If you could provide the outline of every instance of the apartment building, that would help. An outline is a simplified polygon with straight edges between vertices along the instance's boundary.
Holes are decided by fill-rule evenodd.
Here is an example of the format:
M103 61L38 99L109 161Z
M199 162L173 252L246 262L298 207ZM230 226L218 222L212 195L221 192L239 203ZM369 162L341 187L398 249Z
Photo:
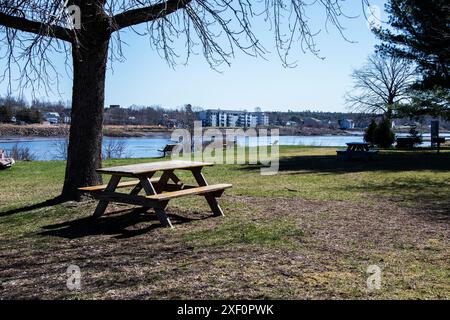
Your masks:
M266 126L269 124L269 120L268 116L261 112L234 111L230 110L210 109L209 110L201 111L199 114L199 118L202 122L203 126L222 127L247 127Z

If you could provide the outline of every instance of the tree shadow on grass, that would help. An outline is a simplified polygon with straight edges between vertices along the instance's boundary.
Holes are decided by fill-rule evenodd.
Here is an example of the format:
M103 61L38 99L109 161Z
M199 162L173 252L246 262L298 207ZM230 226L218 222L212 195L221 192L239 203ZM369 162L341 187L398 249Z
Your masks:
M337 155L311 156L299 156L280 158L279 173L286 175L297 175L313 173L341 174L363 172L391 173L410 171L415 172L427 171L438 172L450 172L450 152L442 152L438 154L434 151L427 151L383 151L372 160L367 161L361 160L348 160L338 159ZM450 220L450 182L438 178L434 179L423 175L415 177L405 177L399 174L396 178L394 174L393 181L381 179L381 181L365 179L353 185L346 185L345 189L349 189L358 193L365 193L387 199L395 203L401 203L410 207L414 207L414 212L422 216L435 220ZM241 170L259 170L261 166L243 166Z
M363 172L374 171L385 171L389 172L404 171L420 171L429 170L446 171L450 170L450 152L441 153L417 151L387 151L379 154L372 160L346 160L339 158L335 155L312 155L314 156L303 155L280 158L279 167L280 172L286 171L290 174L303 174L312 172L337 173ZM259 170L262 165L250 165L241 167L241 170Z
M62 203L66 201L67 200L65 200L59 196L58 197L52 198L39 203L23 207L12 209L4 212L0 212L0 217L8 216L20 213L36 210L41 209L47 207L54 206Z
M367 192L380 195L382 197L386 197L391 201L399 203L404 203L414 208L416 213L423 216L428 216L436 220L441 220L450 221L450 182L442 181L437 181L424 177L400 177L393 181L380 183L375 181L365 181L364 185L346 187L357 192Z
M39 233L39 235L60 237L69 239L73 239L99 235L111 235L118 239L122 239L129 238L141 235L158 228L163 228L156 216L153 212L149 212L144 208L137 208L111 212L99 218L87 217L61 223L49 225L43 227L46 231ZM206 218L190 218L171 213L167 213L173 225L178 225ZM128 213L122 214L125 210Z

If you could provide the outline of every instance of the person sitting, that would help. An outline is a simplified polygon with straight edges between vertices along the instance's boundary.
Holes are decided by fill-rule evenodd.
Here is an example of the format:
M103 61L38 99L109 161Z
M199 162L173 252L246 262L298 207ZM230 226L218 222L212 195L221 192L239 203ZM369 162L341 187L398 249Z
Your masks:
M11 167L15 162L14 159L10 158L6 158L6 156L4 150L0 149L0 169L3 169Z

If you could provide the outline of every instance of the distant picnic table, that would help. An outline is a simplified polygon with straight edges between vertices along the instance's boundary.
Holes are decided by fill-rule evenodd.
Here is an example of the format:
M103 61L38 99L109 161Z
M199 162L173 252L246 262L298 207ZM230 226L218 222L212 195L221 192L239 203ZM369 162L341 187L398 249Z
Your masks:
M364 160L372 159L374 155L378 154L378 150L370 149L370 144L365 142L350 142L345 144L347 145L347 150L337 150L337 155L342 157L345 159L366 159Z
M190 161L172 160L112 167L97 169L99 173L111 175L109 183L105 185L91 186L78 189L82 191L90 192L94 198L100 200L94 212L94 217L100 217L105 211L110 202L114 202L130 204L154 209L161 224L172 228L172 224L165 211L169 201L172 199L192 195L201 195L205 197L209 205L214 216L222 216L223 212L217 200L227 188L231 188L232 184L221 184L209 185L201 170L206 166L212 166L212 163L194 162ZM182 182L180 178L176 176L175 170L182 170L191 172L198 185L187 185ZM133 187L130 193L115 192L117 188ZM119 182L124 177L128 177L137 178L137 180ZM157 178L152 177L158 172L162 172L161 176ZM139 195L141 190L144 190L145 195Z

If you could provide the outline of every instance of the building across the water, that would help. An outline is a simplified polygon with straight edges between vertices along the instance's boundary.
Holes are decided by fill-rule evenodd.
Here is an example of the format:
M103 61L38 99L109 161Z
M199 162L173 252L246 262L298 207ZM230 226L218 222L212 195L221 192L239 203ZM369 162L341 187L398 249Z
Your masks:
M354 129L355 127L355 122L353 120L349 119L341 119L343 120L339 120L338 122L340 129L344 130L349 129Z
M263 112L259 111L255 112L239 111L226 110L214 109L208 109L199 113L199 118L202 122L203 126L222 127L246 127L267 126L269 123L269 119L267 115Z

